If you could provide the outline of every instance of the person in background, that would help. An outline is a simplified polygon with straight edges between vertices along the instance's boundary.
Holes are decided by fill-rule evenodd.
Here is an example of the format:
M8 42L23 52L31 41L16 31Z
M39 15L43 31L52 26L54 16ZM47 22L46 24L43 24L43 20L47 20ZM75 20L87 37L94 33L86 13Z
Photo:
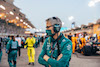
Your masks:
M81 50L86 44L85 35L83 35L85 34L81 35L80 41L80 45L79 46ZM83 54L83 51L80 52Z
M68 38L67 34L65 34L65 37Z
M18 41L19 48L18 49L18 53L20 57L21 55L21 36L20 38L18 34L15 39L17 41Z
M68 38L69 39L71 40L72 36L71 33L69 33Z
M32 33L31 32L30 37L27 38L25 44L27 44L23 47L26 48L27 48L27 53L29 60L28 66L29 65L32 63L32 65L34 65L35 59L35 50L34 45L36 41L35 38L34 38Z
M39 43L40 41L38 35L35 34L34 38L36 39L35 46L36 48L41 45Z
M78 42L77 39L76 34L73 35L71 41L72 39L73 48L72 46L73 52L74 54L75 52L75 50L77 49L75 49Z
M18 41L15 41L15 37L13 36L11 36L11 40L9 40L9 42L7 44L6 48L6 52L8 55L8 59L9 67L16 67L16 65L17 53L19 45L18 46ZM13 65L12 63L13 60Z
M86 42L90 39L89 38L88 34L85 34L85 38Z
M25 42L25 38L23 37L25 36L21 37L21 42L22 48L24 48Z
M43 45L44 39L43 35L41 38L42 45Z
M99 32L98 38L98 42L100 42L100 34Z

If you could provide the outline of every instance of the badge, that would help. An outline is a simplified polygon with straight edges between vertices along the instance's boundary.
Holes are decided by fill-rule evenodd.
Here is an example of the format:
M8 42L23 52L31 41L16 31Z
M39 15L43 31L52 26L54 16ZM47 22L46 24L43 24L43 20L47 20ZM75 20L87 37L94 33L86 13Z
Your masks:
M50 46L51 45L47 45L47 50L49 50Z
M63 39L62 42L65 42L67 40Z
M48 52L51 53L51 51Z

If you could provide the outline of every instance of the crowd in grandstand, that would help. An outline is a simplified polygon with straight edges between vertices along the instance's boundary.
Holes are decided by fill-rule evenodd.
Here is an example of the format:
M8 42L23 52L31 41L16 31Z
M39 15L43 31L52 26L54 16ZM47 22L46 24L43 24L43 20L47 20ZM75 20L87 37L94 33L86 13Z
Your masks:
M1 20L0 21L0 33L13 34L24 34L25 31L26 30L20 27L15 25L16 24L10 23L6 23L5 21Z

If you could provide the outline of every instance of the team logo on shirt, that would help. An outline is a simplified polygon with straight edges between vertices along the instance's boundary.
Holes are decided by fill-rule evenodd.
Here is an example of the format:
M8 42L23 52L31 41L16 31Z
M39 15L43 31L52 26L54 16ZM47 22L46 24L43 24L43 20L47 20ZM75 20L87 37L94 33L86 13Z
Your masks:
M65 42L67 40L63 39L62 42Z
M70 50L71 49L71 45L69 44L68 43L67 50Z
M47 41L47 45L50 45L49 41L48 43Z
M50 47L50 43L47 42L47 49L48 51Z

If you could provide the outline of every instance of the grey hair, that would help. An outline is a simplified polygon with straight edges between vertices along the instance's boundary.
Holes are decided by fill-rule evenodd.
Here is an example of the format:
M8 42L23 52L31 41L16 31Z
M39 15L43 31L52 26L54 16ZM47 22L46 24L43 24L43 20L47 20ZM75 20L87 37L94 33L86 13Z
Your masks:
M57 17L51 17L53 18L49 18L45 21L49 21L51 24L52 25L59 24L62 28L62 23L60 19Z

